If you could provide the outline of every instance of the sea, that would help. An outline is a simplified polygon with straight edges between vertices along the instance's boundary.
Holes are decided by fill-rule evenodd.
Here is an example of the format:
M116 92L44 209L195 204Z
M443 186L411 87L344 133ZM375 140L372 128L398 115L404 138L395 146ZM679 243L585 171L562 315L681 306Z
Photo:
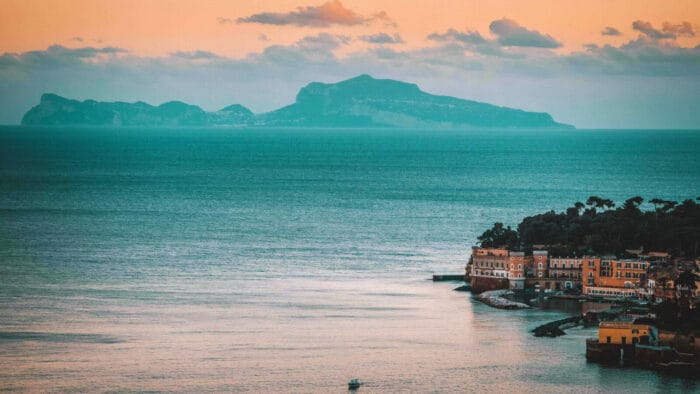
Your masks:
M359 392L700 392L700 381L620 366L603 366L585 361L585 338L597 336L596 328L573 328L559 338L535 338L530 331L537 325L576 313L578 305L515 311L497 310L475 301L469 293L452 291L459 283L430 281L432 274L463 273L476 238L496 221L515 227L523 217L552 210L560 211L594 194L620 203L632 196L681 200L700 197L700 130L606 130L518 131L514 130L254 129L31 128L0 127L0 391L105 392L347 392L350 378L364 382Z

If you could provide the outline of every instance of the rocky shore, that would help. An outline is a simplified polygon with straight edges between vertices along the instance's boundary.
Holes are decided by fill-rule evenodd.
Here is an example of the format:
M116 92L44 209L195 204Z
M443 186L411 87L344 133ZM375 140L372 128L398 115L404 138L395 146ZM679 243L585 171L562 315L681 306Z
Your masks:
M475 296L477 300L486 304L493 307L500 309L531 309L532 307L526 304L510 300L506 296L516 294L510 290L493 290L491 291L486 291Z

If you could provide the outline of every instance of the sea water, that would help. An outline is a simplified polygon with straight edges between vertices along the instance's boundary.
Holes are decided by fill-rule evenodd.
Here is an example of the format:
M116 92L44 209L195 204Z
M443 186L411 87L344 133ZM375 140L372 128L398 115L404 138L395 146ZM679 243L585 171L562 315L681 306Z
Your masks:
M569 315L565 310L502 311L474 302L469 293L452 292L457 283L431 283L432 273L462 273L478 235L498 220L515 227L523 217L554 209L562 210L594 194L620 203L633 196L679 200L700 197L700 131L597 130L555 131L486 131L271 129L133 129L4 127L0 129L0 390L132 391L343 392L352 377L367 382L361 391L473 392L595 392L698 391L700 383L642 370L608 367L585 363L585 338L596 336L596 329L573 328L562 338L536 338L528 331L542 323Z

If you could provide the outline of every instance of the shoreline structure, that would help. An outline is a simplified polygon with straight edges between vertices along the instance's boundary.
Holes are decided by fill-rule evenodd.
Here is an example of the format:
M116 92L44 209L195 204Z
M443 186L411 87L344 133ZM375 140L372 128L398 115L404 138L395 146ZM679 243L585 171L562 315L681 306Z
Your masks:
M685 305L689 310L687 317L693 321L693 313L697 314L698 288L684 283L677 273L671 280L659 274L668 275L669 271L692 273L700 266L700 260L674 259L667 253L653 252L638 255L633 259L619 259L614 256L550 257L547 250L534 250L531 255L502 248L472 247L472 257L465 269L464 281L468 284L455 290L471 290L475 299L497 309L530 309L534 306L512 300L518 294L537 294L541 297L561 298L575 301L590 300L606 302L623 301L623 308L606 311L595 311L567 317L541 325L532 330L535 337L555 337L567 334L563 330L580 325L598 325L598 337L586 340L586 359L593 362L626 364L678 374L700 377L700 342L694 338L700 337L700 327L691 328L676 321L675 327L662 324L662 320L649 308L653 305ZM435 275L434 281L444 280L443 276Z

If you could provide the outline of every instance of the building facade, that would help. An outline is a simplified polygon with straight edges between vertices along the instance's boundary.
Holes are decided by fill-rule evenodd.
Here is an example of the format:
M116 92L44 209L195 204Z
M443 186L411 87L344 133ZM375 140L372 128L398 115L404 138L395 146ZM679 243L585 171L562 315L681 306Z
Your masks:
M642 260L636 260L630 259L620 260L613 257L597 257L587 256L582 259L582 269L583 293L589 295L607 297L628 297L637 296L642 285L645 281L649 263Z
M505 249L491 248L484 248L472 247L472 266L470 271L471 285L472 291L477 293L489 290L503 289L507 289L509 284L508 280L509 274L508 262L509 258L509 251Z
M472 290L478 292L499 289L519 289L532 288L543 291L573 289L580 289L581 265L582 259L570 258L550 258L548 251L544 250L535 250L531 256L519 251L510 251L506 249L472 247L472 264L468 270L471 281Z

